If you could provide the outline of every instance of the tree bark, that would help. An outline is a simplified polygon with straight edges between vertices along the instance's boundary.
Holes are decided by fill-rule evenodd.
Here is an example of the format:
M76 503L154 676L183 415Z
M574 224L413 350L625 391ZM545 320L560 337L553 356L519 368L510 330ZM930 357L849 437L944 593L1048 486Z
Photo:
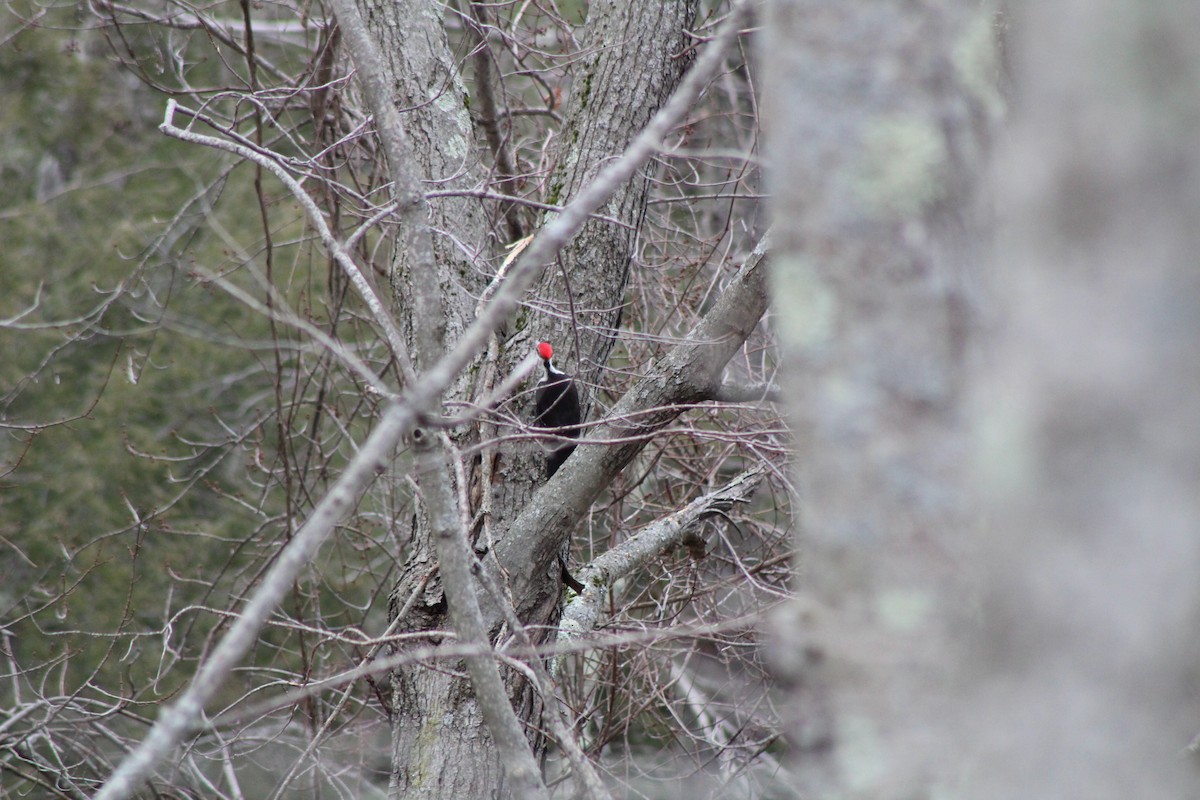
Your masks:
M559 192L550 202L563 203L594 177L605 160L620 154L672 92L687 66L685 31L695 14L696 0L650 4L598 3L591 5L585 36L587 76L577 81L560 148ZM502 784L500 763L471 685L440 665L438 670L420 666L398 669L393 676L393 771L391 793L394 797L492 797ZM477 140L464 101L465 95L436 13L420 4L379 5L367 1L361 4L380 43L406 122L428 179L441 181L438 188L476 188L480 175ZM641 177L619 192L604 211L624 224L590 223L582 243L571 244L564 258L577 307L588 312L581 336L592 354L579 376L586 386L598 378L615 330L633 243L631 231L643 214L647 182ZM518 442L492 447L486 423L481 430L457 430L453 437L457 446L478 446L479 455L460 464L466 485L455 488L479 547L501 535L541 483L544 469L540 450ZM437 199L432 203L433 229L455 233L435 240L438 265L435 272L445 305L445 342L454 342L473 317L489 278L483 265L495 242L475 199ZM433 642L448 625L446 605L424 503L414 522L411 548L392 597L391 610L408 609L397 625L401 631L430 631ZM524 313L445 398L465 405L487 392L492 380L525 356L534 341L567 324ZM553 629L561 609L557 553L539 549L535 571L545 575L549 587L539 603L523 606L523 619L544 631ZM538 730L542 704L522 678L505 669L510 695L536 749L545 746ZM416 274L399 251L392 281L398 308L415 295L426 274ZM548 276L536 295L559 309L567 308L565 283ZM601 86L615 75L624 76L620 95ZM417 357L418 373L429 360ZM500 615L489 617L494 631Z
M440 192L476 190L484 183L479 144L467 107L467 93L448 42L442 19L442 5L424 0L401 0L394 2L359 0L359 6L373 35L398 108L427 191L435 186ZM431 200L429 224L434 231L435 271L432 275L420 270L413 272L415 266L402 244L396 249L390 279L398 318L412 324L408 303L422 287L435 281L443 300L447 341L456 341L473 318L475 299L489 282L483 266L497 249L482 206L476 199L466 196L440 196ZM455 395L468 394L464 386L457 386Z
M975 388L976 475L986 513L977 537L981 625L974 638L944 739L969 751L971 797L986 800L1027 796L1116 798L1195 796L1200 772L1197 679L1200 553L1200 435L1196 402L1200 385L1200 273L1195 265L1200 246L1200 153L1195 144L1200 74L1200 7L1186 3L1095 3L1023 3L1014 21L1015 119L997 174L998 205L1010 213L994 268L1001 325Z
M623 151L635 133L643 128L671 93L692 60L691 39L687 34L699 4L693 0L645 3L622 0L600 0L591 4L581 63L568 102L557 165L549 180L548 203L563 204L594 179L606 161ZM630 263L637 249L637 230L643 217L652 168L649 164L605 205L604 214L622 225L592 219L561 254L559 265L547 270L535 294L548 313L531 327L536 336L555 340L563 354L571 353L575 373L584 388L596 386L616 339ZM585 409L592 403L590 389L583 398Z
M604 422L583 439L573 455L512 523L509 534L496 547L497 562L503 565L520 613L527 614L553 600L549 592L558 590L548 576L557 551L608 483L643 449L652 435L673 421L689 405L714 399L725 365L754 329L767 308L766 242L757 248L739 274L725 288L719 300L681 342L645 370L643 377L616 403Z
M777 672L789 688L794 762L804 795L902 796L928 793L925 772L932 755L922 749L924 703L941 677L934 668L944 624L936 611L954 602L956 536L969 520L959 479L963 467L962 397L969 340L973 229L971 184L980 173L987 131L980 99L957 60L987 58L991 20L971 4L922 1L900 4L775 0L766 16L763 60L767 70L764 110L774 208L773 290L787 391L797 444L798 540L804 566L797 589L804 597L778 625Z

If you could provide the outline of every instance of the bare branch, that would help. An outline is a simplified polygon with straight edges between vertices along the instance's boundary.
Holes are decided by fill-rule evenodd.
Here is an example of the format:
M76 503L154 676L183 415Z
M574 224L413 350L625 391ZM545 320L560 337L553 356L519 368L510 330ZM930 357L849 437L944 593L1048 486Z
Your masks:
M396 404L385 410L376 428L344 472L283 550L236 621L177 701L162 712L154 727L104 784L94 800L122 800L133 795L154 769L183 739L202 715L205 705L257 639L259 630L281 600L291 589L295 578L384 463L415 417L410 407Z
M467 0L465 10L460 12L465 24L465 28L472 42L474 67L477 87L476 117L487 138L488 144L493 153L498 174L495 178L507 195L514 195L516 187L514 179L517 171L511 142L501 129L496 92L497 73L487 38L487 21L488 9L475 0ZM502 205L510 240L522 239L524 232L518 206L510 201Z
M605 788L564 719L563 708L554 691L554 682L547 670L541 657L535 655L523 663L529 670L528 676L542 697L548 712L548 723L561 749L577 775L583 794L590 800L611 800L611 795ZM479 578L499 609L518 644L528 652L537 653L536 649L524 625L518 617L509 597L492 574L485 570L476 568L473 573Z
M560 627L559 640L565 642L579 637L594 629L605 616L611 590L616 580L639 570L651 560L681 545L700 520L715 513L726 512L736 503L746 503L765 475L763 468L755 468L742 473L720 489L698 498L680 510L644 528L632 537L593 560L577 575L585 587L582 593L567 604Z
M295 313L272 285L263 281L264 289L272 299L271 305L263 304L230 280L206 271L196 271L204 281L214 283L235 299L264 316L293 327L307 335L357 375L381 397L390 399L394 398L393 392L352 350Z
M594 212L658 151L664 138L680 122L724 61L726 49L737 39L739 25L748 12L750 2L743 0L736 4L719 33L707 47L681 82L677 90L620 157L614 160L555 217L544 226L511 269L507 279L470 327L465 331L452 352L426 376L436 384L446 385L486 347L486 340L517 307L524 295L554 256L579 230Z
M447 597L453 626L463 644L486 648L490 641L471 574L474 557L461 522L448 474L449 441L441 448L430 433L417 430L412 438L417 454L417 474L437 553L442 585ZM499 761L516 797L549 798L541 773L508 697L495 660L489 655L472 655L465 658L467 669L488 729L499 752Z
M766 278L767 242L764 238L736 278L727 287L713 307L676 348L648 368L643 378L620 399L603 424L579 442L579 447L511 525L509 534L498 543L497 554L512 583L519 609L535 600L544 587L534 578L556 557L562 543L602 490L646 445L648 435L665 427L681 412L672 405L709 399L728 360L757 325L767 306Z
M685 630L655 629L638 632L621 632L530 647L521 642L495 650L490 644L479 646L443 642L438 645L399 650L391 655L363 659L359 665L323 679L317 680L253 705L227 710L205 724L204 728L216 726L239 726L272 710L293 708L300 702L335 688L348 685L365 677L387 673L399 667L429 661L448 661L474 655L502 655L510 659L545 659L624 646L644 647L660 642L714 635L755 625L761 622L759 614L735 617L715 624L692 625ZM428 638L432 632L422 631L396 636L401 641L410 638ZM450 631L432 631L433 635L449 637L456 635Z
M318 232L324 245L346 274L384 332L390 346L410 385L416 380L399 328L367 279L347 250L330 229L322 213L310 196L294 178L274 160L245 145L195 133L175 126L173 121L176 109L193 117L195 113L180 107L174 99L169 99L160 129L166 135L185 141L227 151L260 165L276 176L287 188L305 211L310 222Z
M775 383L764 383L742 384L726 381L715 389L712 399L719 402L732 403L756 403L760 402L777 403L782 401L782 391Z

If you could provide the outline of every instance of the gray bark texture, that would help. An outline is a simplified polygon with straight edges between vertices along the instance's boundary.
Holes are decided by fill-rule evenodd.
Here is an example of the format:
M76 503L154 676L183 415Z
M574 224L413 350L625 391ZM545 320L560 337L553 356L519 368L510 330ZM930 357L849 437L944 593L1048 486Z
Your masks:
M1101 0L1087 3L1025 3L1014 19L1015 125L997 171L998 206L1007 219L994 268L1001 313L998 335L973 392L977 431L976 476L986 509L977 558L983 624L966 661L949 742L969 742L964 779L972 798L1074 797L1104 800L1133 797L1195 797L1200 786L1197 685L1200 596L1200 427L1196 410L1200 387L1200 274L1195 261L1200 248L1200 154L1194 136L1200 117L1200 7L1189 3L1129 3Z
M535 577L514 593L524 623L552 631L561 609L557 560L570 530L527 528L512 523L543 479L542 452L524 443L487 444L492 432L487 425L452 431L447 469L421 472L421 498L405 566L393 592L391 608L399 631L429 631L435 643L450 626L445 588L435 566L448 551L436 545L429 522L436 511L428 481L451 483L477 547L509 541L500 558L488 558L505 577L515 563ZM564 204L611 158L618 157L674 89L688 64L686 32L695 15L695 0L648 4L595 3L581 37L584 53L559 142L553 203ZM638 177L615 195L601 213L620 222L592 222L562 254L568 281L555 266L535 291L534 304L563 317L522 312L446 396L449 412L468 407L542 338L555 338L561 366L575 369L584 387L597 381L610 348L635 240L632 233L645 209L646 179ZM464 86L435 5L422 3L378 4L364 2L360 6L379 44L405 126L427 181L441 191L487 188L480 143L500 144L489 127L495 109L481 116L483 131L473 131ZM485 797L519 790L514 784L504 788L502 763L471 684L443 665L406 667L393 674L393 797ZM417 270L399 246L392 281L398 319L423 319L409 304L419 301L434 280L444 305L436 331L408 329L418 374L440 354L434 342L450 346L471 321L491 279L502 235L492 230L476 199L437 197L430 202L436 264L432 274ZM537 753L545 746L540 731L541 702L524 679L505 669L507 689ZM586 358L581 365L566 345L573 303ZM498 631L502 616L493 608L483 619L492 636ZM492 71L478 68L476 81L494 80ZM522 403L514 412L526 420L529 410ZM620 93L606 85L621 75ZM471 446L478 454L464 459L459 454ZM506 233L514 229L512 215L504 219ZM476 34L476 47L487 41Z
M945 679L936 667L946 619L938 612L958 602L955 550L968 517L960 477L964 468L962 412L971 317L969 288L976 277L971 186L982 170L987 130L984 99L971 84L971 68L991 52L990 19L975 3L831 3L818 0L775 0L766 15L763 60L768 77L763 108L773 194L773 287L785 382L797 446L799 601L779 620L776 668L789 690L793 760L802 796L902 797L926 795L925 690Z
M455 342L473 319L476 300L489 280L483 268L496 249L481 203L464 193L482 186L485 172L467 104L466 91L444 30L441 5L423 0L403 0L392 4L363 0L358 4L381 57L383 73L390 87L425 190L462 191L463 196L441 196L429 203L428 224L433 233L434 270L414 260L406 240L396 242L395 261L389 274L396 317L405 325L410 347L416 334L414 324L429 317L413 307L435 285L442 304L437 313L445 341ZM453 391L460 396L470 393L466 374ZM428 370L429 363L417 366Z
M630 3L625 0L603 0L591 4L582 60L567 105L565 122L559 145L560 158L549 182L548 203L564 204L597 176L605 161L619 153L665 101L692 59L691 40L686 34L696 15L697 2ZM541 338L553 339L564 356L570 353L575 373L585 387L596 386L615 341L630 263L636 251L636 230L644 215L651 168L648 164L641 174L613 196L602 212L624 224L620 226L592 219L561 254L560 263L546 271L536 293L547 314L532 327Z
M1012 58L1013 125L996 162L996 257L989 262L964 245L974 224L968 188L987 145L991 111L1003 109L989 20L975 3L840 4L779 0L772 5L764 60L770 69L767 128L776 189L774 279L784 338L799 453L801 511L799 599L779 620L776 666L788 690L800 796L1018 798L1194 797L1198 783L1196 683L1200 508L1200 428L1196 424L1200 281L1197 270L1200 151L1195 147L1200 11L1194 4L1022 3L1003 25Z

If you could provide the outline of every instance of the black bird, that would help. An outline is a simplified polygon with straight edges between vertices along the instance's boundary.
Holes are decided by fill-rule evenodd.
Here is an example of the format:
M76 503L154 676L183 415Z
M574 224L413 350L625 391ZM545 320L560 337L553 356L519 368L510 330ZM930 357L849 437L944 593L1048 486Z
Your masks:
M537 346L538 355L543 359L546 373L536 386L534 422L537 426L548 429L562 437L579 438L582 411L578 389L572 377L554 367L553 362L553 346L548 342L540 342ZM549 480L577 447L574 443L567 443L553 449L546 457L546 473ZM566 563L565 551L560 557L561 576L564 583L578 594L582 593L585 587L569 573Z
M546 373L536 387L534 424L539 427L546 428L563 437L578 438L582 419L582 412L579 393L573 378L555 367L553 363L553 347L548 341L537 344L537 352L544 362ZM546 464L547 478L551 478L577 446L573 442L555 448L547 455Z

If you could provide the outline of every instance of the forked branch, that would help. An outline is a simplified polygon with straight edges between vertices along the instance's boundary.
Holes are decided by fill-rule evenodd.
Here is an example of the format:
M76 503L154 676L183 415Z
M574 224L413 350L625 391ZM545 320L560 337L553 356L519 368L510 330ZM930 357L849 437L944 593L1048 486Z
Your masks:
M694 533L696 525L707 516L728 512L735 504L747 502L763 478L766 470L758 467L740 474L720 489L697 498L683 508L647 526L629 539L600 555L581 570L577 576L585 586L584 591L566 605L559 631L559 642L565 643L594 629L604 617L609 595L617 578L640 570L651 560L680 546Z

